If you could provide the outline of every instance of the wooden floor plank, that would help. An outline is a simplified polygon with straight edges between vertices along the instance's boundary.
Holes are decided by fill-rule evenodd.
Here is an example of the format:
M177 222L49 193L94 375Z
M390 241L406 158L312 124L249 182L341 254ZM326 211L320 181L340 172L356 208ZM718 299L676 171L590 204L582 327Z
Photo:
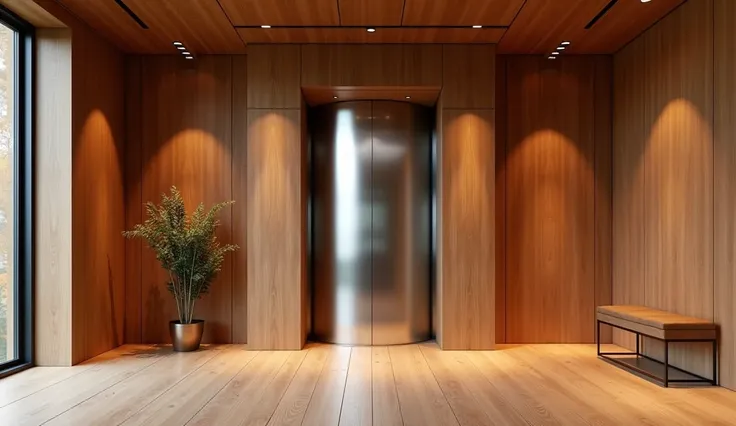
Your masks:
M124 426L168 425L172 426L185 424L201 409L247 365L258 353L254 351L247 351L241 346L233 346L224 350L195 372L191 374L172 387L165 393L136 413L123 423Z
M340 416L339 426L369 426L373 424L372 411L372 347L354 347L351 352L350 361Z
M429 426L433 425L442 426L459 425L457 419L429 367L418 346L414 345L390 346L389 353L392 364L402 416L405 425Z
M494 386L491 382L487 381L463 352L455 351L442 351L434 342L420 345L421 351L425 357L457 419L461 425L527 425L526 421Z
M434 342L417 345L351 348L312 343L303 351L249 352L230 344L188 354L172 354L170 347L124 346L79 366L48 370L39 368L0 380L0 400L7 404L0 408L0 425L114 425L125 421L124 425L238 425L257 426L290 424L331 425L505 425L732 425L736 416L736 393L720 387L664 388L597 358L594 345L541 345L503 346L497 351L441 351Z
M309 403L302 425L307 426L337 426L339 422L348 371L352 349L344 346L335 346L326 362Z
M227 424L238 424L252 412L256 404L293 353L285 351L262 351L245 367L198 413L186 424L205 426Z
M372 414L374 425L381 425L394 426L403 425L403 419L401 413L393 367L388 347L372 347L372 401L373 405Z
M283 397L279 403L268 425L273 426L301 425L318 380L327 360L338 347L333 345L318 345L310 349L304 360Z
M146 349L139 353L134 352L92 364L90 368L74 376L17 401L0 409L0 418L7 424L15 426L32 425L39 425L59 415L114 385L161 361L170 355L170 349ZM90 418L89 421L101 420Z

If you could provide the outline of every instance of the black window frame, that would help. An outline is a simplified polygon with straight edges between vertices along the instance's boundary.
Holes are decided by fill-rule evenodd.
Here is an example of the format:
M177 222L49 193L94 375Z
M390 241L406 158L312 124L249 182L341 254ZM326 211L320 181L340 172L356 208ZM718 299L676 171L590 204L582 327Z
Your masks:
M15 42L14 79L14 127L15 131L14 150L14 218L16 222L14 229L15 248L14 265L15 276L12 284L14 288L14 336L17 350L17 358L0 364L0 378L23 370L34 365L34 352L33 243L33 126L34 108L33 101L35 28L26 21L0 4L0 22L16 32Z

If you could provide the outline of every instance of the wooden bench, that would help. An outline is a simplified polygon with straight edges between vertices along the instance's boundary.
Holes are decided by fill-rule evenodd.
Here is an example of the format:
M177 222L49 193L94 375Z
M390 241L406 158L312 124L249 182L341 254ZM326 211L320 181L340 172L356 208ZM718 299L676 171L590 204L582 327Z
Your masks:
M705 382L717 386L717 329L715 324L709 321L640 306L617 305L615 306L599 306L596 311L597 327L597 348L598 356L626 368L660 381L667 388L670 383L681 382ZM705 342L712 343L713 353L713 377L709 379L669 365L669 346L670 342ZM601 352L600 339L600 332L601 324L605 324L634 333L636 337L636 352ZM664 363L641 353L640 348L641 335L664 342ZM635 355L637 360L641 357L660 364L664 365L664 375L661 377L615 357L625 355ZM670 368L694 377L683 379L669 379Z

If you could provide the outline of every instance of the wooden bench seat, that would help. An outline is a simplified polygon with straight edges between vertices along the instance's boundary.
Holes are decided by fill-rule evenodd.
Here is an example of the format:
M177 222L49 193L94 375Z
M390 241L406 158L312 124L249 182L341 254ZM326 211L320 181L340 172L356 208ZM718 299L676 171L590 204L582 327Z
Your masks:
M598 306L597 311L597 319L605 323L662 340L689 340L710 340L715 339L717 334L716 325L712 322L705 320L640 306L624 305Z
M717 326L711 321L677 314L641 306L617 305L613 306L600 306L596 308L598 356L622 366L661 381L666 388L670 382L706 382L717 385ZM708 342L712 344L713 366L713 375L710 379L684 371L669 364L669 345L673 342ZM635 353L621 352L601 352L600 343L600 325L605 324L636 334L636 349ZM664 357L663 362L652 358L640 352L640 344L641 336L650 337L664 342ZM616 356L635 355L637 360L641 357L663 365L664 376L660 377L629 363L624 362ZM677 370L693 377L685 379L669 379L670 369Z

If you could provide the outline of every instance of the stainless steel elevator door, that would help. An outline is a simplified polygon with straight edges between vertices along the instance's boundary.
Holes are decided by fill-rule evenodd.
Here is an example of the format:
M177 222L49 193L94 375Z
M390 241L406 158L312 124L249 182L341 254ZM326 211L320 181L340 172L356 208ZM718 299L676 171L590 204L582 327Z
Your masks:
M320 340L343 344L368 345L400 344L425 340L431 337L430 313L431 209L431 116L428 109L406 103L385 101L338 102L315 109L311 117L313 184L313 335Z

